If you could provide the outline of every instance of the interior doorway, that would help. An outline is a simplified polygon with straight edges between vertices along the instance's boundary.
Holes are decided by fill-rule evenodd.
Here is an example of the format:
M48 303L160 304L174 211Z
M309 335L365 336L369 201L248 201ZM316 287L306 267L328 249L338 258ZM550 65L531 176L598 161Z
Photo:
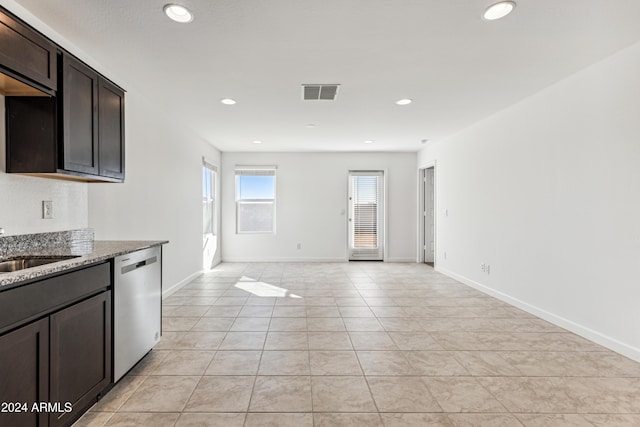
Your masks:
M349 179L348 204L349 208L348 217L348 255L350 261L361 260L376 260L380 261L384 259L384 171L349 171Z
M422 170L422 215L423 221L421 229L423 230L421 241L423 254L422 253L423 262L431 266L435 266L435 165Z

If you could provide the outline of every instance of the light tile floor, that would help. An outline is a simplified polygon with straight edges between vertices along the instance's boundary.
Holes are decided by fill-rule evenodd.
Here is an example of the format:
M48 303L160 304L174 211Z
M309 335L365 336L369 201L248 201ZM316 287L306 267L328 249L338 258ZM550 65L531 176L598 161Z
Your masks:
M163 339L148 355L76 424L80 426L135 426L314 427L485 426L640 426L640 364L635 362L435 272L427 265L374 263L306 264L294 263L254 264L226 263L195 280L164 301Z

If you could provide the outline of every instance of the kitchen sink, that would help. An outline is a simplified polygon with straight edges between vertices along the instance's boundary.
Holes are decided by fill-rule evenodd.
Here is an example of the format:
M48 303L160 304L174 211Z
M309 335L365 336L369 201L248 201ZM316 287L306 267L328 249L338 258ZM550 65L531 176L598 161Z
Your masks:
M53 256L49 257L31 256L26 257L20 257L0 262L0 273L6 273L25 269L66 260L78 257L76 256Z

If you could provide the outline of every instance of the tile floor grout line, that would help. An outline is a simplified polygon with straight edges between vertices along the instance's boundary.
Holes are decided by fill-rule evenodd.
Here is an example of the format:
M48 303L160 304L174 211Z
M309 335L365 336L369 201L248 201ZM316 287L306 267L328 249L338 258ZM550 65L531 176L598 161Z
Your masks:
M327 374L311 375L312 352L346 351L354 356L359 370L373 400L379 422L384 424L380 410L371 390L370 380L377 377L415 378L425 385L441 410L442 420L453 422L466 414L445 412L426 381L430 378L461 378L476 384L506 411L497 413L504 418L509 414L511 422L523 423L515 410L510 411L497 395L480 382L481 378L501 380L507 384L525 380L537 384L550 380L588 385L602 383L604 387L633 387L640 377L635 362L599 347L564 330L549 330L536 318L505 304L497 304L492 297L484 296L454 281L442 281L435 272L422 279L417 276L427 271L411 265L378 266L345 264L299 265L284 262L277 265L244 263L220 266L221 275L208 276L211 282L202 281L203 292L209 291L222 292L209 304L196 304L200 301L209 301L210 295L194 295L184 299L173 299L172 303L183 302L187 305L208 307L197 318L197 322L186 331L174 331L178 334L190 332L219 333L222 337L198 382L202 381L231 330L233 324L240 318L269 318L262 342L259 359L243 424L248 426L248 415L265 351L301 351L291 348L266 350L266 344L274 319L284 317L276 312L278 308L306 321L306 348L311 397L311 421L317 425L315 414L330 413L316 410L313 399L313 378L339 378L353 375ZM267 310L254 308L262 305L248 293L237 292L232 283L243 275L261 278L285 289L287 283L299 283L289 286L303 296L303 301L292 304L285 299L274 298L269 316L260 316ZM383 352L405 361L412 375L398 375L392 371L385 375L366 375L360 356L365 353L374 355ZM226 331L192 331L213 307L227 307L224 303L236 303L240 300L221 298L245 298ZM428 375L420 374L414 357L436 357L436 353L453 360L466 372L462 375L433 371ZM376 332L388 339L393 347L388 349L374 345L354 345L355 336L366 337L369 321L364 319L374 319L383 330ZM555 374L543 363L553 355L587 365L570 374ZM308 340L311 333L318 333L334 341L346 337L350 348L342 350L338 344L320 345L312 350ZM478 365L479 370L470 369L475 357L481 358L484 353L513 356L503 364ZM518 370L520 358L542 374L520 370L519 375L500 373L500 365ZM409 334L421 334L439 348L415 348ZM315 322L313 327L321 330L311 332L309 322L311 318L339 318L344 330L333 331L337 322ZM527 347L542 339L552 339L551 344L531 352ZM205 351L197 348L175 348L169 343L165 353ZM482 343L481 338L494 336L506 338L490 346ZM488 307L499 307L486 317L477 314ZM283 329L296 328L296 321L283 321ZM634 406L610 407L609 411L634 410ZM188 317L189 309L178 309L176 318ZM464 344L461 340L464 334L479 341ZM468 331L461 326L474 324L487 325ZM429 298L436 298L433 305L420 306ZM639 421L640 415L630 412L629 420ZM502 324L519 330L498 330ZM298 332L279 331L283 337ZM596 372L594 364L606 357ZM403 332L408 341L400 345ZM470 359L466 362L461 358L465 353ZM471 412L479 418L487 414ZM480 370L493 370L490 376ZM389 298L388 304L383 300L370 298ZM606 414L606 405L598 414ZM362 310L362 300L369 313ZM179 329L181 321L174 321ZM433 331L425 325L433 324ZM246 307L246 316L240 315ZM464 305L452 305L457 301Z

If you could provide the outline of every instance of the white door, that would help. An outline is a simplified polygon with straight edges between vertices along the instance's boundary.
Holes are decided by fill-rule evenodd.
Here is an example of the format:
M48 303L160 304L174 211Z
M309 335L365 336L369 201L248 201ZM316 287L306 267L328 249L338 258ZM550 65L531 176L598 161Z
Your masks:
M349 240L349 260L383 260L384 236L384 175L382 171L349 171L349 214L348 218Z
M424 263L434 263L435 237L435 226L434 203L434 167L423 169L424 199L423 213L424 223Z

